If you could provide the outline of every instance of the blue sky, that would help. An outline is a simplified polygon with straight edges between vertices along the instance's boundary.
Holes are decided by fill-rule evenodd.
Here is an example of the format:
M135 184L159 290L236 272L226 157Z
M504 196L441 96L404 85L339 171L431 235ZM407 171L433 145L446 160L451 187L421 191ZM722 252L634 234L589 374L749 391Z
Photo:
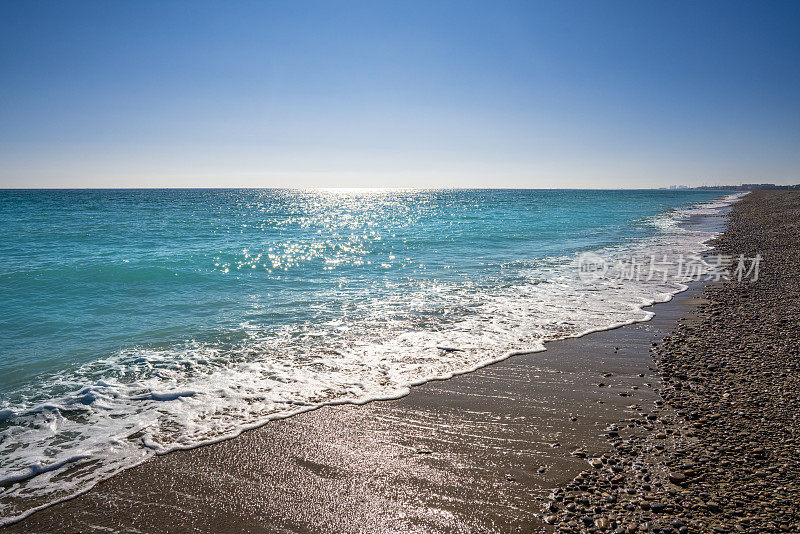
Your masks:
M297 1L215 3L195 2L2 2L0 14L0 187L217 187L236 186L625 187L752 182L800 183L800 2L408 2L317 2Z

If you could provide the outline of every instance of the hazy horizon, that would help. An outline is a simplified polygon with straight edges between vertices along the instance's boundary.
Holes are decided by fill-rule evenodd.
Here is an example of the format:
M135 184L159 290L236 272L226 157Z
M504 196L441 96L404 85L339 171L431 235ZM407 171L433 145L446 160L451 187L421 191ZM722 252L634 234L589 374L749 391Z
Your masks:
M103 187L0 187L0 190L11 191L23 191L58 190L71 191L94 190L222 190L230 189L234 190L238 189L251 190L324 190L336 191L359 190L446 190L515 190L546 191L550 190L599 191L634 191L638 190L647 191L655 191L659 190L678 191L695 190L693 189L675 189L667 185L655 187L521 187L498 187L486 186L468 187L428 186L424 187L408 186L349 186L337 187L315 186L300 187L284 186L265 186L261 187L237 186L178 186L150 187L146 186L120 187L109 186ZM705 186L710 188L729 185L738 186L742 184L720 184ZM701 190L704 186L698 186Z
M460 2L377 4L356 2L248 3L220 7L208 2L142 3L5 3L0 8L3 83L0 87L0 188L187 188L358 187L619 189L751 183L800 184L800 33L800 3L772 3L512 2Z

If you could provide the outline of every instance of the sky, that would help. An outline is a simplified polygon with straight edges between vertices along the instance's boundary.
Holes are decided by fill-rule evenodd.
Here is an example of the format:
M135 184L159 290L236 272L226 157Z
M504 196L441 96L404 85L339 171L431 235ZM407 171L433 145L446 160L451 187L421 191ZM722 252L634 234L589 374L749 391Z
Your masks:
M0 2L0 187L429 187L616 188L722 184L747 182L800 183L800 2L510 1L426 1L132 2L111 0L102 2Z

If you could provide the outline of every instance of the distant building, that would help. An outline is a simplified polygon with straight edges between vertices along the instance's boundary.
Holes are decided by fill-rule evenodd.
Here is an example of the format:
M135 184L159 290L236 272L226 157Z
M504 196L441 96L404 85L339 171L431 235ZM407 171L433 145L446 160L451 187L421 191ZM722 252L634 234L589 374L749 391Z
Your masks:
M756 183L748 183L750 184L732 185L726 185L704 186L687 188L684 186L678 186L677 189L708 190L733 190L740 191L763 190L800 190L800 184L794 185L780 185L769 183L764 183L760 184ZM671 186L670 189L675 188L675 186Z

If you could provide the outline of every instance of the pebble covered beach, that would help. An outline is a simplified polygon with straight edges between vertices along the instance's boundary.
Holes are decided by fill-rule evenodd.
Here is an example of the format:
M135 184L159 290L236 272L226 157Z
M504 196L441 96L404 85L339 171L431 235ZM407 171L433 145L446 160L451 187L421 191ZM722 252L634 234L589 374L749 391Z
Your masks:
M610 450L598 458L587 458L589 466L569 484L554 491L542 515L550 530L561 532L658 532L664 534L694 532L800 532L800 338L798 302L800 298L800 193L757 191L745 197L731 209L727 230L713 243L717 252L735 257L761 255L757 280L732 278L709 286L694 312L679 323L674 332L653 347L654 362L662 378L655 410L648 411L633 403L630 407L635 416L607 428Z

